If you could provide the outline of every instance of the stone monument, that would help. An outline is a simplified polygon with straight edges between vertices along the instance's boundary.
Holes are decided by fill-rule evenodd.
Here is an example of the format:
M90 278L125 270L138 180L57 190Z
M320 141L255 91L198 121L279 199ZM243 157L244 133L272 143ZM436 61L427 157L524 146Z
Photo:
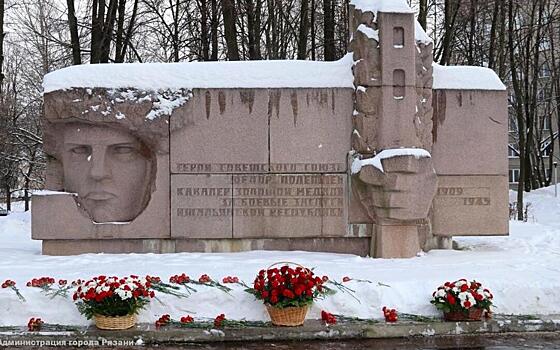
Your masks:
M379 257L410 257L425 249L450 248L452 235L507 235L508 229L507 140L506 90L493 71L479 67L442 67L432 63L432 43L414 19L414 14L404 2L354 1L352 7L350 54L338 62L279 61L160 64L125 64L74 66L46 75L44 83L44 149L48 156L47 190L33 195L32 237L43 241L43 254L60 255L94 252L207 252L257 250L300 250L340 252Z

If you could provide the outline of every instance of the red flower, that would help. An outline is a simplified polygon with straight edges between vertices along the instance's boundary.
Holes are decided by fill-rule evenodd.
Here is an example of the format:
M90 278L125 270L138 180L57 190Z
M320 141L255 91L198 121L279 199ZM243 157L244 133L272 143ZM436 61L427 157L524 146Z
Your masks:
M62 280L59 280L58 284L61 286L65 286L67 284L67 280L66 280L60 279Z
M348 282L352 279L350 277L346 276L344 277L343 278L343 282Z
M161 316L155 323L156 328L158 329L161 327L168 325L171 320L170 315L166 314L165 314Z
M282 294L285 297L289 299L293 299L295 297L294 293L290 290L289 289L285 289Z
M13 281L8 279L4 282L3 283L1 286L2 288L6 288L15 286L16 283Z
M321 316L322 320L327 324L336 324L337 321L334 315L330 313L323 310L322 309Z
M181 317L180 322L184 324L192 323L195 320L189 315L187 316Z
M43 322L40 318L34 319L36 318L31 318L28 323L28 330L31 331L38 331L40 330L43 323Z
M472 306L470 302L468 300L464 302L464 307L468 309L469 308Z
M461 287L461 292L466 292L468 290L468 286L467 284L463 284Z
M396 309L388 309L387 307L383 307L382 309L385 319L386 322L390 322L392 323L397 321L398 319L398 315Z
M217 316L214 321L214 325L217 329L218 328L222 327L222 324L226 319L224 314L221 314Z
M456 304L456 300L454 296L452 294L448 293L447 296L447 300L451 305L455 305Z
M211 278L206 274L204 274L199 277L199 282L202 283L207 283L211 281Z
M224 277L222 281L224 283L239 283L239 281L238 277L226 276L228 277Z

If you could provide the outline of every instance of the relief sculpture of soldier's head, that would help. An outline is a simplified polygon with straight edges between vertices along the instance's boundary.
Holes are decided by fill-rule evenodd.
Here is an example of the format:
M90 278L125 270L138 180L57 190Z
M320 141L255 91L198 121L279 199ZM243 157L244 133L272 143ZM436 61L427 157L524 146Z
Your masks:
M154 188L156 165L156 157L146 142L129 130L106 123L93 123L71 122L57 125L57 141L55 157L61 166L63 191L77 193L76 202L82 213L97 223L120 222L129 222L135 219L146 208Z

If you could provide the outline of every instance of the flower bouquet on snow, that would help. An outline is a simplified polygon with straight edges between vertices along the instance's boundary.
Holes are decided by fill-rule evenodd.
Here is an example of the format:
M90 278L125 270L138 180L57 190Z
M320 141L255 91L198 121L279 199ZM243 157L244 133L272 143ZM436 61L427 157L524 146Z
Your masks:
M131 328L135 323L136 314L147 305L154 296L154 291L150 289L151 283L145 279L142 279L137 276L131 275L132 276L122 278L101 276L95 277L88 281L81 281L77 285L77 289L73 296L79 311L88 319L94 318L96 325L99 329L116 330Z
M483 315L488 316L491 312L493 295L489 290L482 287L481 283L474 281L469 282L465 279L461 279L454 282L447 282L433 293L433 298L430 302L444 313L444 319L448 321L480 321Z
M246 290L258 299L263 301L271 318L272 324L280 326L298 326L303 324L308 310L313 301L316 299L334 292L323 285L324 282L322 278L315 276L311 270L300 265L289 263L277 263L272 265L266 270L261 270L255 279L253 287ZM275 267L281 264L285 264L279 268ZM290 267L288 264L296 266L295 268Z

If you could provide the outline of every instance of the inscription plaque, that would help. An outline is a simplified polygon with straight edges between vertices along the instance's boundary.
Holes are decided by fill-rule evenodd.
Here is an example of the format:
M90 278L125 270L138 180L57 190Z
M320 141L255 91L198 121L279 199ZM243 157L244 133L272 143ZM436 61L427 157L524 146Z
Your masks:
M345 175L298 174L196 175L172 175L172 236L188 238L218 238L277 237L297 237L342 236L346 233L345 179Z
M508 184L506 176L439 176L439 186L433 204L433 229L434 235L445 236L476 235L496 235L508 233L508 222L504 220L492 220L495 216L504 217L508 214L507 188Z
M232 208L231 203L232 191L230 175L171 175L171 236L185 238L232 238Z

